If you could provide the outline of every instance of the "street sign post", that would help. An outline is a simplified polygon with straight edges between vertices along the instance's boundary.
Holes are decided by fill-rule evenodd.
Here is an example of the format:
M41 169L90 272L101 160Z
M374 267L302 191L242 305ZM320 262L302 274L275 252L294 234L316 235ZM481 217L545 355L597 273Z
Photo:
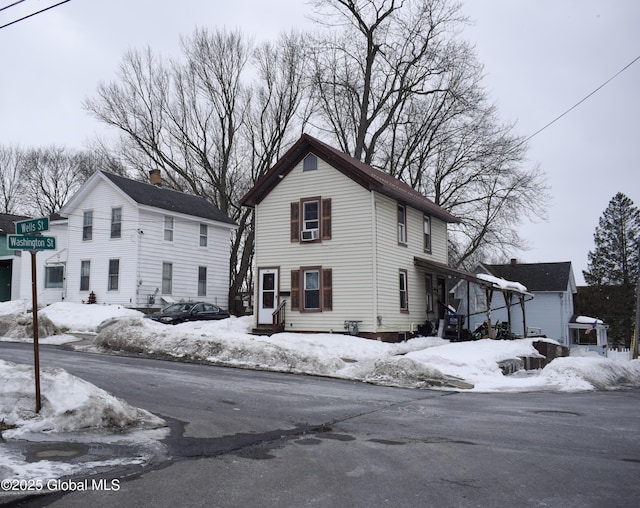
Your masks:
M41 405L40 380L39 358L38 315L36 265L36 255L39 250L56 250L56 237L51 237L41 236L41 232L49 230L49 219L45 217L43 218L33 219L22 221L17 221L15 224L17 234L13 234L7 235L7 246L9 250L25 250L30 251L31 255L32 287L32 302L34 353L35 392L36 402L36 413L40 413Z

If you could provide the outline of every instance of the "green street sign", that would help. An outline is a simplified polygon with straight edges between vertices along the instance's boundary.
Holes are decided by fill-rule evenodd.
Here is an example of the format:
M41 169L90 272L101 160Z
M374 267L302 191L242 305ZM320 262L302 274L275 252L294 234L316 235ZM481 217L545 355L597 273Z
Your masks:
M56 237L38 236L14 235L7 235L7 248L10 250L28 250L32 251L41 250L56 250Z
M32 219L23 221L19 221L15 223L16 227L16 233L21 234L21 235L38 233L49 229L49 219L45 217L44 218Z

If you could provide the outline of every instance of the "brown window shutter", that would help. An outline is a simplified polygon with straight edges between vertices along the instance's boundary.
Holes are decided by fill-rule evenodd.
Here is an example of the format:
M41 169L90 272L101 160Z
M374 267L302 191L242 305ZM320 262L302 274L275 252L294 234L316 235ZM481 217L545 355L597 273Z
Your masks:
M290 218L291 224L291 242L299 242L300 238L300 202L291 202L291 214Z
M331 229L331 198L327 198L322 200L322 240L330 240L332 232Z
M300 311L300 270L291 270L291 311Z
M332 269L322 269L322 295L323 299L322 310L324 311L328 311L332 310Z

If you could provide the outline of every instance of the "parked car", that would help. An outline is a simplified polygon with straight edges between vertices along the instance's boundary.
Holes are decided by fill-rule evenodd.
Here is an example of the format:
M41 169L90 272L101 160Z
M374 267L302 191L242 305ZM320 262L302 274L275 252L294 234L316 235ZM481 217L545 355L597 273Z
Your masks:
M156 313L150 314L146 317L156 321L167 324L176 324L188 321L211 320L217 320L224 319L229 317L229 313L215 305L203 302L186 302L182 303L174 303Z

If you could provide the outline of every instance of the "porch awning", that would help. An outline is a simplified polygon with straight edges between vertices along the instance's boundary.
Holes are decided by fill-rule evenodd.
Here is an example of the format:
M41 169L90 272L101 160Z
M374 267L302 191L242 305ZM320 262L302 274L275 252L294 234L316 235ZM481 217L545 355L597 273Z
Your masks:
M524 286L500 279L482 274L480 276L467 271L451 267L445 264L418 257L414 257L414 266L436 273L440 273L477 284L486 288L503 292L509 292L524 295L531 295Z
M437 262L416 256L414 259L414 264L416 267L424 269L431 272L444 274L453 277L466 280L480 285L487 286L487 282L478 278L475 274L459 269L451 267L443 263Z

